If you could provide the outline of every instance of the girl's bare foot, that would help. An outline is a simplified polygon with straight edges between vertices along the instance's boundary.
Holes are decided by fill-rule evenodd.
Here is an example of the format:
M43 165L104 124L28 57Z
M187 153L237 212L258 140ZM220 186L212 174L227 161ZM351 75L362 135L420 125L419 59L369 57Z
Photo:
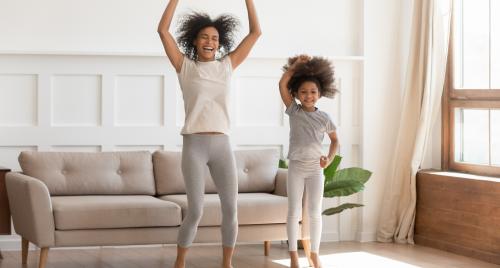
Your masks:
M300 268L299 263L299 259L298 252L296 251L289 251L290 257L290 268Z
M317 268L322 268L321 263L318 253L312 252L311 253L311 258L314 266L312 267Z

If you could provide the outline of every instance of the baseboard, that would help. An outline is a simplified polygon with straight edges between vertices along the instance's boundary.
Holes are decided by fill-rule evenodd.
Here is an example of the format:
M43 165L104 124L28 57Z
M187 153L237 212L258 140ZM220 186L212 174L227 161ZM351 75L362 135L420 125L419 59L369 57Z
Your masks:
M0 238L0 250L5 251L21 251L21 237L17 235L3 236L3 234ZM146 247L152 247L171 246L175 246L175 244L154 244L150 245L132 245L110 246L105 246L79 247L68 247L54 248L57 249L76 249L87 248L85 249L94 248L123 248ZM220 243L194 243L194 245L201 246L209 246L220 245ZM263 242L237 242L241 245L246 245L263 244ZM271 244L286 244L286 240L281 241L271 241ZM34 244L30 243L30 250L34 250L39 249ZM324 241L330 241L329 239Z
M335 232L331 233L323 233L322 236L321 240L325 242L336 242L340 241L339 233Z
M3 236L0 236L0 249L3 251L8 251L21 250L21 237L17 235L13 235L5 236L1 235Z
M371 242L376 241L376 232L357 232L356 235L356 241L361 242Z
M500 252L491 252L482 250L475 248L471 248L457 243L453 243L449 241L435 239L416 234L414 237L416 244L419 245L438 249L469 257L479 259L488 262L498 264L500 265Z

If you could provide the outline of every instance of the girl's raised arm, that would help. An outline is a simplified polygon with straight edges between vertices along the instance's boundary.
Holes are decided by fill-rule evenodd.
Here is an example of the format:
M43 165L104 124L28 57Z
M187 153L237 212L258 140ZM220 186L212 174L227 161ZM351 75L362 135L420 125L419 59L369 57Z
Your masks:
M175 40L169 30L171 23L178 1L179 0L170 0L163 14L158 26L158 32L162 41L165 51L171 63L174 67L177 72L179 73L181 69L183 61L184 56L179 49Z
M280 95L287 109L290 106L294 98L290 92L289 87L288 89L288 84L294 73L297 66L298 65L306 62L310 60L312 58L309 56L304 54L297 57L296 57L294 62L287 66L285 66L285 71L282 76L279 82Z
M244 38L235 50L229 54L231 62L233 69L236 69L246 58L257 41L261 34L261 30L258 19L256 10L254 5L253 0L245 0L248 14L249 26L249 31L248 35Z
M286 107L287 108L290 106L293 100L293 97L290 92L288 88L288 83L293 75L293 71L289 69L288 70L284 72L279 82L280 95L281 95L282 100Z

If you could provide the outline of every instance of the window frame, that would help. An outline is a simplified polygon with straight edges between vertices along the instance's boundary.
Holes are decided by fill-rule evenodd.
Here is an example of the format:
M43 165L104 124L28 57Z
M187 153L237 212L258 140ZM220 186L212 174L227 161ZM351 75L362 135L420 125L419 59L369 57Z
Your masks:
M455 142L454 138L455 128L455 108L500 109L500 88L490 89L459 89L454 86L455 77L454 55L454 32L455 16L452 16L449 41L449 46L446 73L444 88L442 98L442 119L441 136L442 140L441 149L441 161L442 169L445 170L492 176L500 176L500 166L496 166L484 165L460 162L455 161ZM490 54L490 62L491 60L491 52Z

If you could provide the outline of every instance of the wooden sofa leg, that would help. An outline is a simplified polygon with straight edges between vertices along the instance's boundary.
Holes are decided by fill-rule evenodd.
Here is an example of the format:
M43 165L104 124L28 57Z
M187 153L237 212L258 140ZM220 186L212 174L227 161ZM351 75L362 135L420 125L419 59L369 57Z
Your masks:
M264 254L265 256L269 256L270 249L270 245L271 245L270 241L264 241Z
M29 241L27 239L23 238L22 239L22 264L27 264L28 251L29 245Z
M301 240L301 244L302 243L305 255L307 257L309 265L312 266L313 266L313 263L311 257L311 251L310 240Z
M45 248L41 248L40 254L39 267L40 268L45 268L48 256L49 248L47 247L43 247Z

